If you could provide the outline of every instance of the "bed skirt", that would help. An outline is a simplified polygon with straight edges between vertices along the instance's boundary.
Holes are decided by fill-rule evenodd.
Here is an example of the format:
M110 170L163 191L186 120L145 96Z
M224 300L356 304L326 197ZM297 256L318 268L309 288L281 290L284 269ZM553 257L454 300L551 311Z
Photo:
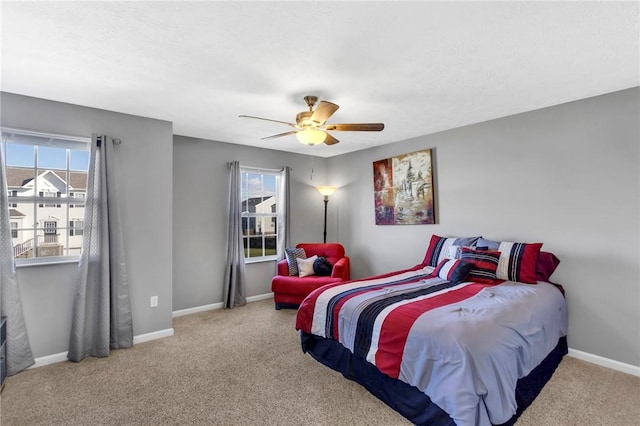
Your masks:
M392 378L382 373L373 365L360 357L356 356L338 342L307 333L301 331L301 342L303 352L308 353L319 362L343 374L343 376L362 385L372 394L413 423L419 425L444 426L455 425L452 418L417 388L406 383ZM517 413L503 425L513 425L522 412L530 405L550 378L562 359L568 353L567 338L562 336L556 346L542 362L527 376L518 380L516 390Z

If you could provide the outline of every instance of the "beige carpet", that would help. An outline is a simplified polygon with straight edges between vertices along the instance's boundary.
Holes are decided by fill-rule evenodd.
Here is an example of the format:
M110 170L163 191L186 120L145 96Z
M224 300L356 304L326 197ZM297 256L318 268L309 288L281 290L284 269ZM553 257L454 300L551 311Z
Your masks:
M301 352L298 335L294 328L295 310L274 311L271 301L262 301L228 311L218 310L174 319L175 336L137 345L130 349L113 351L110 357L101 359L90 358L78 364L67 362L29 370L9 378L0 399L0 418L2 426L17 425L179 424L186 425L301 425L401 425L409 423L357 384L344 378ZM519 419L518 425L640 425L640 378L620 373L566 357L535 403Z

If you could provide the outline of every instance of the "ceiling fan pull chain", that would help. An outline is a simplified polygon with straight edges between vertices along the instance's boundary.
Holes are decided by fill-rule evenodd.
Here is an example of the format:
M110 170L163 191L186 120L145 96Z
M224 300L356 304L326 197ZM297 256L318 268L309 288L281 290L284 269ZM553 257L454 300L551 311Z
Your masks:
M311 171L310 178L311 182L313 180L314 166L314 156L310 155L311 161Z

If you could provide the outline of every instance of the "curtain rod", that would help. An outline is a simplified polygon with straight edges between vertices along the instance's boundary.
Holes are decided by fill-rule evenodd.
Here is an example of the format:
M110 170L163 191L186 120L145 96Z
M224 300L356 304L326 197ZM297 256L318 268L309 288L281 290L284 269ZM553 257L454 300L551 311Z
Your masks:
M273 169L261 167L247 166L241 164L240 167L244 169L254 170L259 171L278 172L281 172L284 168L284 167L280 169ZM232 166L232 162L228 162L227 164L230 168Z
M45 139L57 139L65 141L80 142L88 143L92 140L89 137L75 136L52 133L41 132L15 128L8 127L0 127L0 131L4 133L21 135L24 136L28 136L37 137ZM114 144L119 146L122 142L121 139L109 136L112 138ZM107 136L109 135L98 135L101 136Z
M102 140L102 138L111 138L112 141L114 145L121 145L122 142L121 139L112 137L113 136L105 135L97 135L96 138L98 148L101 144Z
M46 139L55 139L66 140L76 142L83 142L87 143L91 141L91 138L89 137L76 136L42 132L16 128L2 126L0 129L3 133L15 134L27 136L31 136L38 137Z

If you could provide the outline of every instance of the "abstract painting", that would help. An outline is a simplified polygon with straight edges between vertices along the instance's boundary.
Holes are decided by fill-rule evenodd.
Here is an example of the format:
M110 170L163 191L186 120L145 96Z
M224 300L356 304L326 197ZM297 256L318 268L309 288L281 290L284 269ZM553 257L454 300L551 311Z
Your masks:
M373 167L375 210L375 220L377 225L408 224L435 224L434 203L434 192L432 175L431 148L374 162Z

